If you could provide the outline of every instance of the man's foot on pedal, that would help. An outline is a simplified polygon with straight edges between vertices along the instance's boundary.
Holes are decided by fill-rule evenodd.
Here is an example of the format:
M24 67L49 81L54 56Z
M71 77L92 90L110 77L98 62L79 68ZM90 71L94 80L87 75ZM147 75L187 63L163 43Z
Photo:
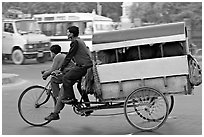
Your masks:
M45 117L45 120L51 121L52 120L59 120L60 119L59 114L55 113L51 113L49 116Z
M61 102L65 104L72 104L77 103L77 99L71 98L64 98L66 99L62 99Z
M85 116L87 116L91 115L92 112L93 114L93 110L89 110L91 111L86 111L85 114Z

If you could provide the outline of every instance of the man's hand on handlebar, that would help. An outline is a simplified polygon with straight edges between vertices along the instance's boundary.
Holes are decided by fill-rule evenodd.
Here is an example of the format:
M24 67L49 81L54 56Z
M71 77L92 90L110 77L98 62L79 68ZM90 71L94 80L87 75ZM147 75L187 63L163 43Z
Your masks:
M42 71L41 72L43 80L44 80L48 79L46 78L50 76L48 75L57 76L62 74L63 73L59 70L56 70L51 73L51 74L47 71L44 70Z
M46 80L49 75L50 74L46 73L46 70L45 70L41 71L41 72L43 80Z
M63 73L59 70L56 70L52 72L51 75L57 76L62 74Z

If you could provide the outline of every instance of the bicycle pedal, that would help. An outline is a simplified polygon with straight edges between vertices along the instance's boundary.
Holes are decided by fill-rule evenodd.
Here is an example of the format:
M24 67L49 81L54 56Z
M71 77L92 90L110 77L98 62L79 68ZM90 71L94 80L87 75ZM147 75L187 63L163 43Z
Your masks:
M82 112L81 116L85 116L87 114L83 113Z
M91 114L92 112L93 114L93 110L89 110L89 111L84 112L84 116L90 116Z
M85 117L87 117L91 115L92 114L85 114Z
M81 116L85 116L86 117L92 115L90 113L86 114L88 113L82 113Z

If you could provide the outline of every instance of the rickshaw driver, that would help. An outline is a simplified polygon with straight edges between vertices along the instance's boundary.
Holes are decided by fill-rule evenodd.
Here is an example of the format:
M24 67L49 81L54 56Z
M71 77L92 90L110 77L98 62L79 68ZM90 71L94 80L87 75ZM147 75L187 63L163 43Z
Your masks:
M76 67L73 68L69 71L63 76L62 80L63 86L62 84L62 89L64 89L63 96L61 100L62 103L68 104L72 104L76 102L77 101L74 94L73 86L77 80L81 79L82 77L86 75L87 71L87 69L92 67L93 65L91 58L91 54L89 50L83 41L78 37L79 33L79 28L75 26L72 26L67 29L67 33L68 39L71 39L70 49L65 58L61 67L59 71L63 71L67 65L68 65L72 58L73 58L76 64ZM52 112L47 118L46 116L45 120L58 120L60 111L59 110L56 114L55 110L53 114ZM85 115L87 115L93 112L94 111L90 111Z

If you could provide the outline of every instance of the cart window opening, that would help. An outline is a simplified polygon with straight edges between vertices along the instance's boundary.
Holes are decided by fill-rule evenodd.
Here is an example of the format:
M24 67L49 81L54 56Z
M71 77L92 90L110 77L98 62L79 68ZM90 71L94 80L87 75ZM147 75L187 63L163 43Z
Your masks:
M98 60L96 61L100 64L117 63L116 62L116 60L115 49L108 49L110 50L105 50L97 52Z
M127 48L126 55L126 61L132 61L136 60L149 59L156 58L158 57L157 53L158 54L159 51L160 53L159 44L155 44L151 45L148 44L146 45L135 46Z
M184 48L182 43L180 42L170 42L163 44L163 51L164 57L177 56L179 56L184 55L185 51L184 53Z
M140 59L139 54L139 50L137 46L133 46L135 47L131 47L127 48L127 52L126 50L127 56L126 57L127 61L139 60Z
M137 60L141 60L157 58L168 57L175 56L179 56L184 55L185 51L182 43L180 42L169 42L165 43L156 43L152 45L146 44L148 45L143 45L135 46L124 48L113 49L105 50L97 52L98 60L99 64L106 64L120 62L132 61Z

